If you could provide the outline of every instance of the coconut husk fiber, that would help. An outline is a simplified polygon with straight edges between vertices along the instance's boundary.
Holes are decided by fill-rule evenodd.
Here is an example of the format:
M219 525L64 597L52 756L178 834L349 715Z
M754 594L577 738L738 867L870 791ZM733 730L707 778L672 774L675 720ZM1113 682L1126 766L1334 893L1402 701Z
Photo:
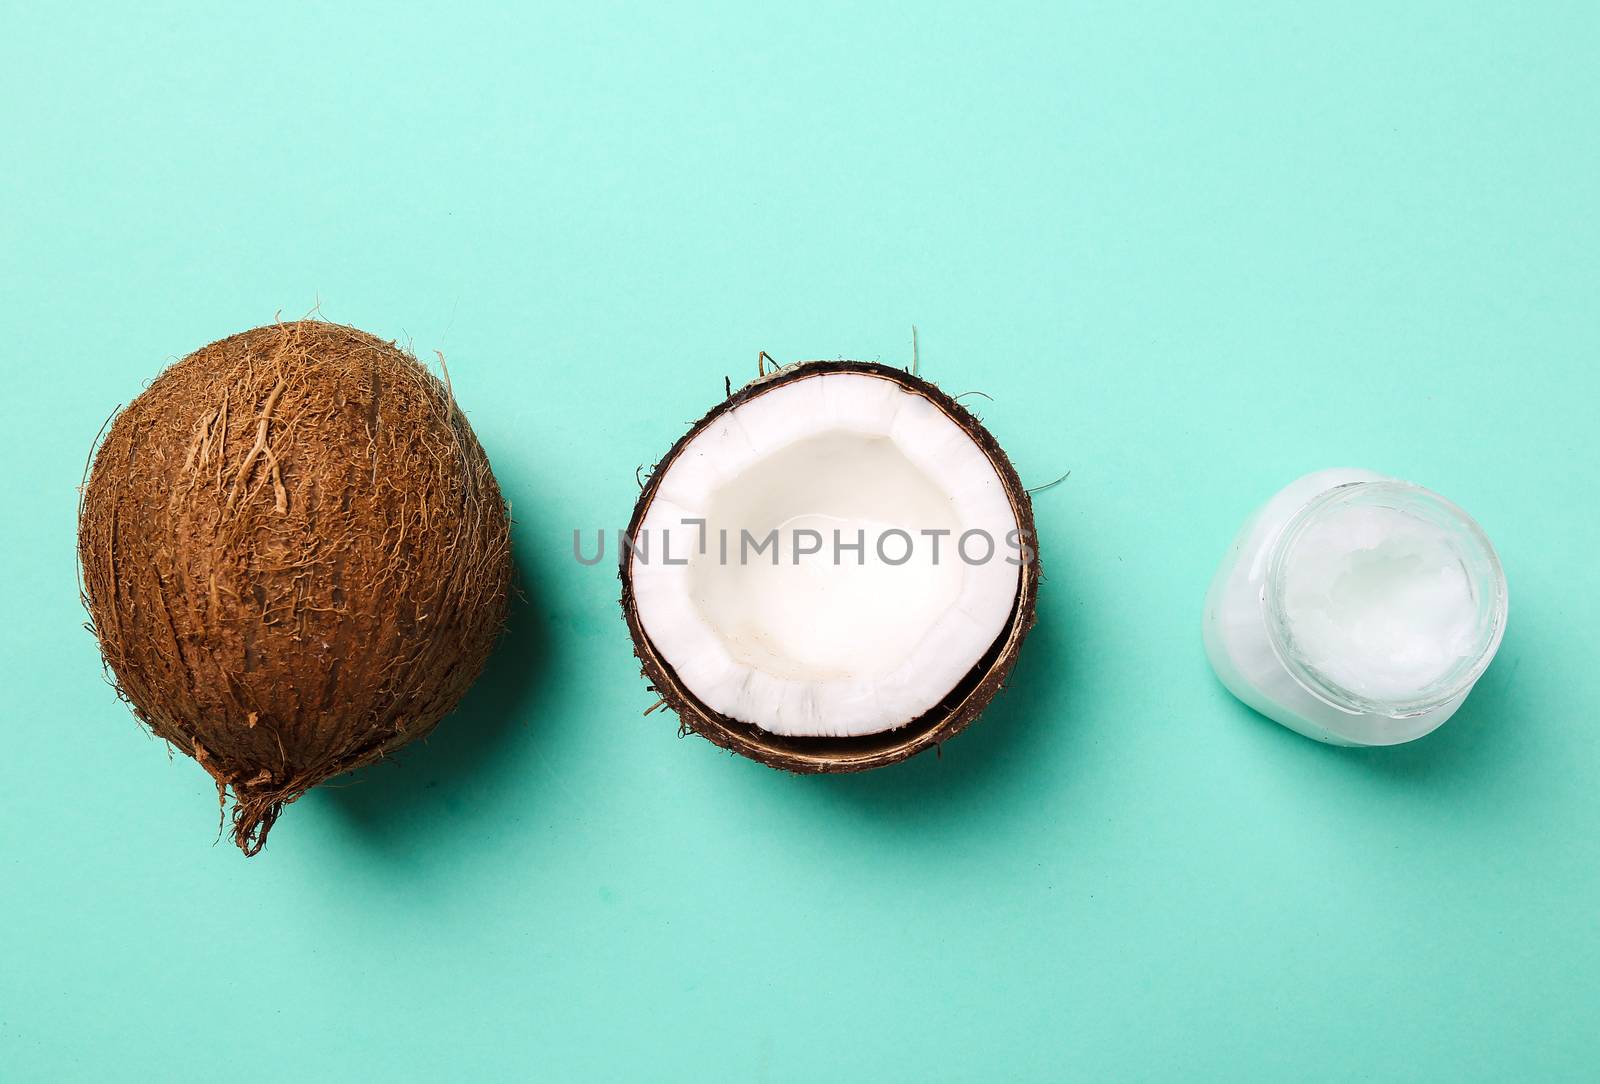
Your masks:
M267 325L211 344L173 364L116 417L95 456L82 494L78 542L83 597L109 673L121 695L153 733L198 762L233 801L232 837L247 855L258 853L283 808L315 784L369 763L428 733L459 701L481 671L505 621L511 564L508 513L487 459L448 387L397 346L350 327L318 320Z

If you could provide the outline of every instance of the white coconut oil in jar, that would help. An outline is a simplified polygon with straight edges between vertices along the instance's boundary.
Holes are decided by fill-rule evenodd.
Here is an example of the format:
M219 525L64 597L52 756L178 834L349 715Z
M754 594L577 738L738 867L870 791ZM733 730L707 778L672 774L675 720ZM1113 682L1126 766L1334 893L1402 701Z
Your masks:
M1211 666L1230 691L1255 710L1309 737L1339 745L1380 746L1408 742L1435 730L1455 712L1492 659L1501 641L1507 617L1507 589L1499 559L1484 532L1461 508L1427 489L1365 470L1337 469L1308 474L1281 490L1245 524L1211 583L1205 606L1204 639Z

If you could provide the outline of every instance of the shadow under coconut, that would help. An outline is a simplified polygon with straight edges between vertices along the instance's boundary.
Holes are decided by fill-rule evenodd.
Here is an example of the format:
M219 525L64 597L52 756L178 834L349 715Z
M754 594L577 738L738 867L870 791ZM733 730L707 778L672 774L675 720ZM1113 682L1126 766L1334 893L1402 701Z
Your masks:
M1077 692L1083 688L1069 646L1074 615L1068 599L1041 604L1039 620L1022 647L1014 670L993 702L966 729L943 745L894 765L862 773L805 777L791 780L830 806L858 807L876 818L920 819L932 821L969 818L977 806L996 801L997 796L1021 790L1003 781L1004 775L1029 769L1060 771L1064 758L1043 754L1050 733L1072 728L1079 709Z
M517 551L513 534L515 577L508 607L507 625L482 673L454 712L441 721L428 737L404 747L390 757L316 787L303 800L334 811L366 842L386 848L439 832L445 824L493 816L493 803L484 799L495 775L510 763L505 747L530 721L529 699L548 665L547 632L540 621L536 604L542 593L525 555Z

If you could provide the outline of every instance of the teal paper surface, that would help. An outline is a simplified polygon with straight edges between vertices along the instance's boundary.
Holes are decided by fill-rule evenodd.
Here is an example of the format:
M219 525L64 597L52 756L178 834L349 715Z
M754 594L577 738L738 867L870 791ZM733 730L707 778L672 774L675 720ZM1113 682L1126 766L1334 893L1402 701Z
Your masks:
M1600 1064L1600 375L1600 12L1591 4L1164 4L626 7L455 4L427 12L394 5L11 6L0 30L0 323L5 346L0 667L0 1081L641 1080L1593 1080ZM483 681L428 743L292 805L257 860L217 842L217 795L204 771L143 733L103 679L73 579L76 490L95 430L167 363L208 341L321 304L322 314L448 357L453 383L513 505L525 602ZM842 356L906 363L916 322L924 376L968 392L1030 485L1072 474L1036 500L1046 574L1038 623L1011 685L979 724L932 755L861 777L791 778L678 735L641 680L617 606L615 567L574 562L571 531L625 525L636 475L770 351L778 360ZM1469 509L1497 543L1511 583L1511 624L1499 657L1456 720L1414 746L1370 752L1324 748L1250 713L1212 679L1199 644L1200 601L1220 554L1252 507L1301 472L1360 465L1430 486Z

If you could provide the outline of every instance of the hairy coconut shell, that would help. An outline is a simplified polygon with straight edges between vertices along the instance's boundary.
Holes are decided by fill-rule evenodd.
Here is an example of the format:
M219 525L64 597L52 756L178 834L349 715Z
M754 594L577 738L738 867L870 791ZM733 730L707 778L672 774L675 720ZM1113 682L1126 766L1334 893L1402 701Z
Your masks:
M303 321L269 325L213 343L172 365L118 416L96 454L82 497L78 544L85 604L116 687L151 731L197 761L234 800L233 837L247 855L258 852L282 807L321 781L365 764L429 732L458 702L480 672L502 627L511 572L508 514L488 461L448 389L409 354L365 332L331 323Z
M977 718L1001 689L1014 666L1023 641L1034 624L1040 568L1031 500L1009 459L978 418L930 382L899 369L872 362L850 361L810 361L794 363L758 378L728 396L691 427L654 468L639 497L628 528L629 537L638 537L662 476L690 441L726 412L787 383L827 373L857 373L885 378L928 400L957 425L983 450L999 477L1031 557L1021 564L1018 592L1005 627L982 658L938 704L901 727L875 734L841 738L780 736L714 711L693 695L661 655L643 628L633 591L631 562L624 558L619 574L622 581L621 604L643 675L661 702L679 716L681 733L696 733L721 747L779 769L804 774L853 772L886 766L943 743Z

